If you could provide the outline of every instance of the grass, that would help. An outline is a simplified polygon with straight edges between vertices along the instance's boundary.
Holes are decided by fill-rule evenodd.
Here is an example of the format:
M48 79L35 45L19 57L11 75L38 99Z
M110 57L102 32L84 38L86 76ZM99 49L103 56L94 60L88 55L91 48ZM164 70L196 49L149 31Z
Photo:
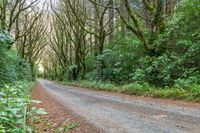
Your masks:
M32 127L33 125L34 131L36 133L41 133L45 131L48 132L49 130L50 129L51 129L51 133L53 128L53 132L58 133L62 133L69 132L74 129L77 128L78 128L79 124L75 122L74 122L67 124L64 122L58 127L55 127L53 122L52 124L49 120L48 120L39 116L37 118L36 115L32 121L31 120ZM42 127L44 128L41 128Z
M70 123L72 124L66 126L60 127L56 130L56 133L60 133L67 132L73 129L78 127L78 123L72 122L74 123Z
M115 84L98 81L93 81L83 80L79 80L81 81L65 82L64 83L64 84L74 86L80 87L84 87L95 90L99 90L113 92L118 92L126 94L130 94L140 96L148 96L158 98L163 98L178 99L182 99L190 101L200 102L200 85L191 85L190 87L186 88L182 89L184 88L172 87L173 88L166 87L162 88L150 86L147 84L142 84L134 83L123 85L117 85Z

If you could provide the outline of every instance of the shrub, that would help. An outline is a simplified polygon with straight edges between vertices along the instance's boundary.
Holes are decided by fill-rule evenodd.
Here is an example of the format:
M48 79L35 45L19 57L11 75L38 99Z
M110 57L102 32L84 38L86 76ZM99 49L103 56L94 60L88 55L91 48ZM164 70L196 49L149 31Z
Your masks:
M126 93L138 95L145 95L145 93L149 91L150 87L148 84L140 84L136 83L132 83L130 84L124 85L122 88L121 92Z
M6 86L2 88L0 88L0 111L0 129L1 133L14 132L24 132L28 131L28 128L26 124L27 108L27 107L30 102L29 95L28 97L29 87L30 89L33 85L33 83L27 82L23 82L21 81L12 86Z
M195 85L191 85L191 97L198 98L196 99L200 99L200 85L199 85L193 84Z
M10 50L8 49L8 45L12 42L12 38L10 37L8 33L4 32L0 32L0 87L3 86L4 83L12 83L18 81L16 80L21 80L25 79L27 80L31 80L31 73L30 66L28 62L29 61L23 60L18 56L16 51L14 50Z
M127 38L119 37L116 41L111 44L108 44L102 55L101 55L97 58L101 58L101 61L102 59L104 63L103 75L101 79L100 80L106 81L110 81L118 84L129 83L132 81L132 77L131 73L134 72L137 67L138 63L138 59L140 55L144 53L141 52L141 46L139 43L139 41L135 41L137 40L131 38Z
M0 31L0 133L15 132L19 133L23 132L27 132L29 129L26 124L27 116L28 116L27 111L27 107L30 102L29 94L29 88L33 87L33 83L29 82L31 81L31 75L30 66L28 62L28 61L23 60L18 56L16 51L15 50L11 50L10 51L9 46L12 42L13 41L11 37L8 33L4 31ZM18 82L20 81L18 80L24 80L22 81Z
M126 37L119 37L112 43L106 46L102 56L97 57L104 61L103 75L100 80L113 82L118 84L141 83L147 83L150 85L160 87L168 86L172 87L173 86L181 88L186 88L193 84L199 84L200 82L199 78L200 72L199 62L200 58L200 30L199 23L200 19L199 14L199 5L197 8L193 8L194 5L200 2L200 0L188 1L190 0L182 0L178 5L175 11L175 15L168 21L166 25L166 29L159 35L154 44L150 44L155 50L155 55L149 55L145 52L141 46L140 42L132 36Z

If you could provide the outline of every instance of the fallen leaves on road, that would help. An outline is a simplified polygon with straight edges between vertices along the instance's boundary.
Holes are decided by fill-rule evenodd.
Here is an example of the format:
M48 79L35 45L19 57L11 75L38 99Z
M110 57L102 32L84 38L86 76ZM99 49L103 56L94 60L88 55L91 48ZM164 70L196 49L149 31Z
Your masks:
M34 120L34 125L33 123L35 133L62 133L66 132L73 133L97 133L99 132L97 128L96 128L92 125L88 123L82 118L76 114L71 110L64 107L50 95L44 89L39 83L34 90L32 92L31 96L33 100L39 100L43 102L41 104L33 105L40 108L44 108L48 114L45 115Z

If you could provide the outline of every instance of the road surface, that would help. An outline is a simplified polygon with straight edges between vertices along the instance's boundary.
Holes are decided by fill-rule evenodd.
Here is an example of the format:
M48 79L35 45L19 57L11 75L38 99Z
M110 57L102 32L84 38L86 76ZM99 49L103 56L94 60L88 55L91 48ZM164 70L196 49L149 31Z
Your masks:
M41 80L39 81L46 91L51 95L65 107L71 109L84 118L84 119L98 128L102 129L106 133L200 133L200 104L195 104L190 106L186 104L176 104L168 102L164 102L154 99L149 100L145 98L141 98L128 96L119 94L114 94L103 92L93 91L85 89L74 87L66 86L45 80Z

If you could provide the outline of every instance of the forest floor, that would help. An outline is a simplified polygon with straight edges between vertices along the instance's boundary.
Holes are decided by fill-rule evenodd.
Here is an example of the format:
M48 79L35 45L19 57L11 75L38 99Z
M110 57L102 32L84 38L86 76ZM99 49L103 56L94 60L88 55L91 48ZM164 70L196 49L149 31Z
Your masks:
M45 90L43 86L39 83L38 84L32 91L31 98L34 100L39 100L43 102L40 104L34 105L34 107L43 108L48 114L41 117L40 118L40 119L33 123L34 128L34 132L37 133L61 133L65 132L74 133L97 133L101 131L89 123L84 120L84 118L83 118L70 109L65 107L61 104Z
M68 120L66 125L75 122L79 124L79 126L70 132L89 133L103 132L114 133L136 133L140 132L147 133L156 133L154 132L163 133L172 133L176 132L185 133L196 133L200 132L200 104L198 103L159 99L131 96L123 94L106 92L100 91L94 91L77 87L66 86L45 80L40 80L40 85L33 92L33 98L44 102L39 106L46 109L49 114L43 117L46 120L53 125L52 129L50 128L43 129L45 125L39 123L36 127L46 132L50 132L54 130L59 127L62 127L66 120Z

